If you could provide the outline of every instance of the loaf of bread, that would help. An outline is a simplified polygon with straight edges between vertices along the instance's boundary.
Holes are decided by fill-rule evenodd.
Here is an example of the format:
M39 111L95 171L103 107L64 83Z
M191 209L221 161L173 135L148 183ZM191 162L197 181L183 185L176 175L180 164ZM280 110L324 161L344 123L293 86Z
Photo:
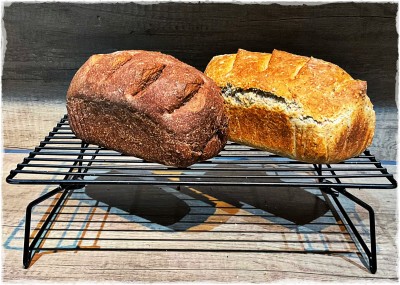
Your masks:
M239 49L238 53L215 56L206 67L205 74L214 80L221 89L229 119L228 138L233 141L269 151L284 156L298 160L313 163L336 163L360 154L372 143L375 126L375 115L372 104L366 93L367 85L365 81L356 80L338 66L322 60L288 53L283 51L275 50L271 54L254 52Z
M67 92L67 110L72 130L77 137L88 143L92 143L149 161L156 162L170 166L185 167L217 155L227 142L227 117L224 111L224 102L219 89L213 81L198 70L168 55L157 52L134 50L136 51L121 51L108 54L92 55L75 74Z

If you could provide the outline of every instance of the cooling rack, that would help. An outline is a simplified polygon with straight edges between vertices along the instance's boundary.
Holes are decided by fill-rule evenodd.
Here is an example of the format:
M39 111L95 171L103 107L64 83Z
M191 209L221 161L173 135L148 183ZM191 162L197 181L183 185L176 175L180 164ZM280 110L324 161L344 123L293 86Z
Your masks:
M86 143L75 137L70 128L66 114L39 145L11 171L6 181L12 184L36 184L57 185L58 187L33 201L27 207L26 216L23 264L28 268L43 234L54 219L69 191L89 185L107 184L118 185L165 185L173 187L190 186L211 186L215 187L226 186L257 187L311 187L319 189L330 196L346 226L365 254L369 269L373 273L377 272L376 253L375 220L373 208L345 189L391 189L397 187L397 183L392 174L367 150L361 155L337 164L310 164L286 158L253 148L229 142L217 157L183 168L170 167L129 156L91 144ZM369 246L360 234L338 198L340 194L367 210L369 214L370 228ZM46 220L36 232L35 236L31 238L31 215L33 207L60 192L62 195L50 212Z

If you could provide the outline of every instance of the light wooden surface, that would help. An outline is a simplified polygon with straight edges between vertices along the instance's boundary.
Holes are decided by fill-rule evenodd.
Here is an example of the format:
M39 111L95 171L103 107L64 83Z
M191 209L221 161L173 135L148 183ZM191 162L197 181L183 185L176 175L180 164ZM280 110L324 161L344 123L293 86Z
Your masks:
M252 197L245 197L247 202L239 207L235 201L239 194L229 200L216 189L185 189L179 192L174 189L135 188L123 186L106 189L99 186L94 186L79 190L68 199L42 246L62 245L66 246L127 248L140 247L165 248L160 252L142 251L138 252L118 251L60 251L37 254L32 266L26 270L22 268L22 243L25 207L31 201L52 188L44 186L20 185L10 185L5 183L6 176L27 154L4 154L2 190L3 197L3 240L4 252L3 281L30 280L67 281L132 281L163 282L176 281L267 282L281 280L337 281L344 282L356 281L367 282L398 281L396 235L397 231L396 212L397 197L396 190L352 190L355 194L373 207L376 213L378 253L378 272L374 275L368 272L356 254L357 249L333 213L327 209L319 190L298 191L298 195L292 193L290 189L255 190ZM288 253L184 252L167 251L174 248L222 248L228 248L283 250L292 251ZM368 232L367 213L349 201L344 203L364 237ZM40 223L52 202L50 199L34 209L33 224ZM274 202L275 213L286 212L285 218L262 210L259 201ZM310 249L327 249L348 252L339 254L310 254ZM386 166L392 174L396 171L396 166ZM126 206L137 215L128 215ZM106 199L111 190L113 199ZM307 217L305 224L299 223L303 218ZM115 206L109 208L105 201ZM161 216L170 220L160 220ZM182 200L187 207L182 207ZM80 240L74 241L77 236Z

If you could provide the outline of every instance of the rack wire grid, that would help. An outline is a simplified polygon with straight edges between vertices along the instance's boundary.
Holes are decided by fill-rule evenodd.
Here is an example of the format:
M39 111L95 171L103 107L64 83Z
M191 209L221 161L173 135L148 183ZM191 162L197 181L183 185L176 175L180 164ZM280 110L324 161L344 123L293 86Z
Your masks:
M367 150L361 155L336 164L310 164L278 156L268 152L230 142L225 147L217 156L206 161L195 164L187 168L170 167L130 156L126 156L114 151L83 142L73 134L69 126L67 114L65 115L49 134L10 174L6 179L9 184L36 184L57 185L58 187L28 204L26 215L23 265L28 268L35 253L46 250L68 249L79 250L100 250L100 247L80 247L82 240L73 248L65 248L58 246L47 247L42 244L49 239L49 231L58 231L54 223L68 222L59 218L63 210L68 209L68 201L82 199L82 187L89 187L95 185L126 185L171 187L177 191L189 188L192 193L197 191L192 187L238 187L242 189L280 189L285 188L318 189L326 201L346 227L350 236L363 256L363 262L372 273L377 272L376 255L375 219L373 208L350 193L345 189L391 189L397 187L397 183L392 174ZM340 194L367 210L369 217L369 232L365 233L365 229L360 233L338 198ZM46 217L31 232L32 208L56 194L57 198L46 213ZM285 250L266 249L258 244L248 249L228 248L224 246L217 246L211 249L193 248L194 251L247 251L264 252ZM144 248L119 248L123 250L166 250L165 248L156 249L147 244ZM317 249L310 251L316 253L343 253L342 250ZM109 244L101 250L113 250L113 246ZM180 248L170 244L170 250L181 250ZM148 235L140 241L151 240ZM84 237L93 241L96 237ZM97 222L81 220L81 222ZM79 240L79 236L71 239ZM346 242L352 242L347 237ZM68 231L75 231L72 227ZM108 206L107 213L111 212ZM166 239L172 242L177 240ZM107 240L113 240L110 236ZM265 242L259 239L259 243Z

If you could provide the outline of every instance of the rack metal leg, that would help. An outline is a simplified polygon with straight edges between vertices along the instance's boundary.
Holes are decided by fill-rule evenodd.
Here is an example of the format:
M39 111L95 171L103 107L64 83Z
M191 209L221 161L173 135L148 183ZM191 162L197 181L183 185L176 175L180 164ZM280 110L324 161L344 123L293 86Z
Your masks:
M42 235L51 222L55 217L63 201L67 195L70 189L60 186L55 189L45 194L29 203L26 210L25 231L24 238L23 261L23 265L26 270L29 266L35 252L34 248L37 246L40 239ZM32 243L30 243L31 227L31 217L33 207L42 202L46 200L60 192L62 192L62 194L54 206L44 222L34 237Z
M60 185L55 189L47 193L36 199L28 204L26 211L25 231L24 238L23 261L23 265L26 270L31 262L37 246L42 235L47 228L54 219L58 212L62 203L70 190L77 189L84 187L84 185L75 185L65 186ZM38 204L44 201L60 192L62 192L62 194L54 206L44 222L34 237L32 243L30 243L30 236L31 218L32 208ZM71 179L83 179L82 172L84 173L88 171L88 168L81 169L83 168L78 168L76 174L72 175L67 175L63 178L66 180ZM83 154L85 151L88 144L82 141L81 146L81 152L82 154L78 156L78 160L83 158ZM75 161L75 162L68 171L71 172L74 170L74 167L77 163L80 167L83 165L82 161ZM89 167L92 163L97 153L101 150L98 148L95 153L91 158L92 160L86 165Z
M318 181L322 183L326 183L327 186L319 189L327 194L328 198L330 196L337 206L341 214L347 223L344 223L342 217L341 219L349 233L354 233L351 236L355 238L361 246L368 258L367 262L367 266L372 274L375 274L377 270L376 238L375 225L375 216L373 208L369 205L360 199L348 192L346 190L344 187L330 187L329 184L330 182L322 178L319 178ZM341 193L344 196L368 211L369 215L370 232L370 248L366 243L355 226L345 209L338 198ZM314 167L317 173L322 176L322 164L314 164ZM327 164L327 171L329 171L334 175L336 175L335 171L330 170L331 166ZM340 184L341 182L339 178L335 178L336 182Z
M361 246L365 253L367 257L367 266L372 274L375 274L377 270L377 264L376 243L375 220L375 216L373 208L369 205L355 196L348 192L344 189L337 189L339 193L349 199L363 208L368 211L369 215L369 222L370 226L369 230L370 238L370 248L362 237L349 216L341 203L338 198L338 196L330 194L330 196L337 206L346 222L347 223L343 223L346 227L349 232L351 231L353 234L352 236L356 239Z

